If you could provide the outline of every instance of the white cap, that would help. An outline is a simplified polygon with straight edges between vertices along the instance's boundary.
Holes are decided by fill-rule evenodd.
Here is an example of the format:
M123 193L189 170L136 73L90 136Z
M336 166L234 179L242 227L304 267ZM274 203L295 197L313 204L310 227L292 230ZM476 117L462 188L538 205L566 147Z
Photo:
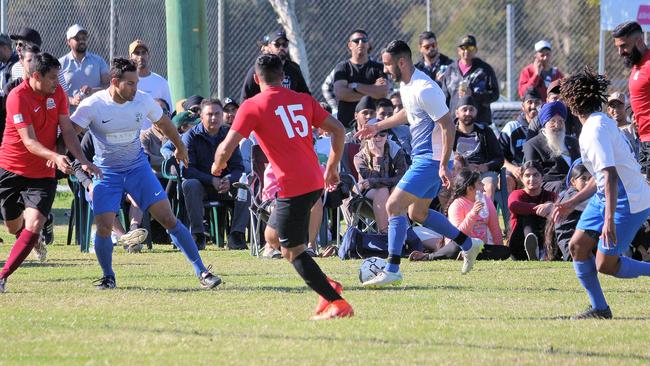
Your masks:
M551 50L551 43L545 40L541 40L534 45L535 51L538 52L544 49L545 48L549 48L547 49Z
M87 30L78 24L75 24L68 28L66 32L66 39L68 40L72 38L76 37L79 32L84 32L88 33Z

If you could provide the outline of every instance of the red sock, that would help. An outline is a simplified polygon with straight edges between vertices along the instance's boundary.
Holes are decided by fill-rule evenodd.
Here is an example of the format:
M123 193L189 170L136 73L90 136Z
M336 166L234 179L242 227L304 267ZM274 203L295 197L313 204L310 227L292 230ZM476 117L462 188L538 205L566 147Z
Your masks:
M33 233L25 229L23 229L11 250L8 258L0 274L0 278L6 279L9 276L18 268L29 254L39 239L40 234Z

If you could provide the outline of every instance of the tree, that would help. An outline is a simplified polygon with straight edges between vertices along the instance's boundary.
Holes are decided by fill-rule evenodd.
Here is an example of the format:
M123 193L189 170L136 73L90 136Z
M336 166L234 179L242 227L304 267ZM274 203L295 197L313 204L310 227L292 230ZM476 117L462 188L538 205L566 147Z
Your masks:
M290 42L290 53L292 60L299 64L308 87L310 87L310 75L309 66L305 44L302 34L300 25L295 12L295 0L269 0L270 3L278 16L278 22L284 29Z

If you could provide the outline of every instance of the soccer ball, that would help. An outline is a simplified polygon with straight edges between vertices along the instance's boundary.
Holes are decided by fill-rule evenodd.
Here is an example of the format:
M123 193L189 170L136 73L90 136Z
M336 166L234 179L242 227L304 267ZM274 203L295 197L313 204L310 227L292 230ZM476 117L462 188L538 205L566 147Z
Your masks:
M384 258L377 257L372 257L364 260L361 264L359 271L359 279L361 283L367 282L377 276L381 272L383 271L387 264Z

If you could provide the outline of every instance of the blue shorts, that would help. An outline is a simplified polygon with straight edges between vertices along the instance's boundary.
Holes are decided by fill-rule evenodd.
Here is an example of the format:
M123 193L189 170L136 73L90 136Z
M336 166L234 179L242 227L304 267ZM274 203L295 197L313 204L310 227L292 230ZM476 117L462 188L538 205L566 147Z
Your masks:
M602 239L599 239L598 246L598 250L603 253L611 256L620 255L628 249L637 232L650 214L650 208L637 213L631 213L627 199L618 199L614 219L616 227L616 235L617 243L615 247L610 249L604 248ZM604 223L605 211L605 204L597 195L593 195L582 214L576 228L585 231L590 230L601 234Z
M110 212L118 212L121 204L124 192L128 193L135 201L142 211L146 211L152 204L167 198L165 191L148 164L143 164L129 170L117 172L106 169L103 170L103 180L94 180L93 199L92 205L94 215Z
M427 157L414 156L412 164L398 183L397 187L404 191L412 194L419 198L432 199L437 195L441 187L441 181L439 175L439 170L440 162Z

